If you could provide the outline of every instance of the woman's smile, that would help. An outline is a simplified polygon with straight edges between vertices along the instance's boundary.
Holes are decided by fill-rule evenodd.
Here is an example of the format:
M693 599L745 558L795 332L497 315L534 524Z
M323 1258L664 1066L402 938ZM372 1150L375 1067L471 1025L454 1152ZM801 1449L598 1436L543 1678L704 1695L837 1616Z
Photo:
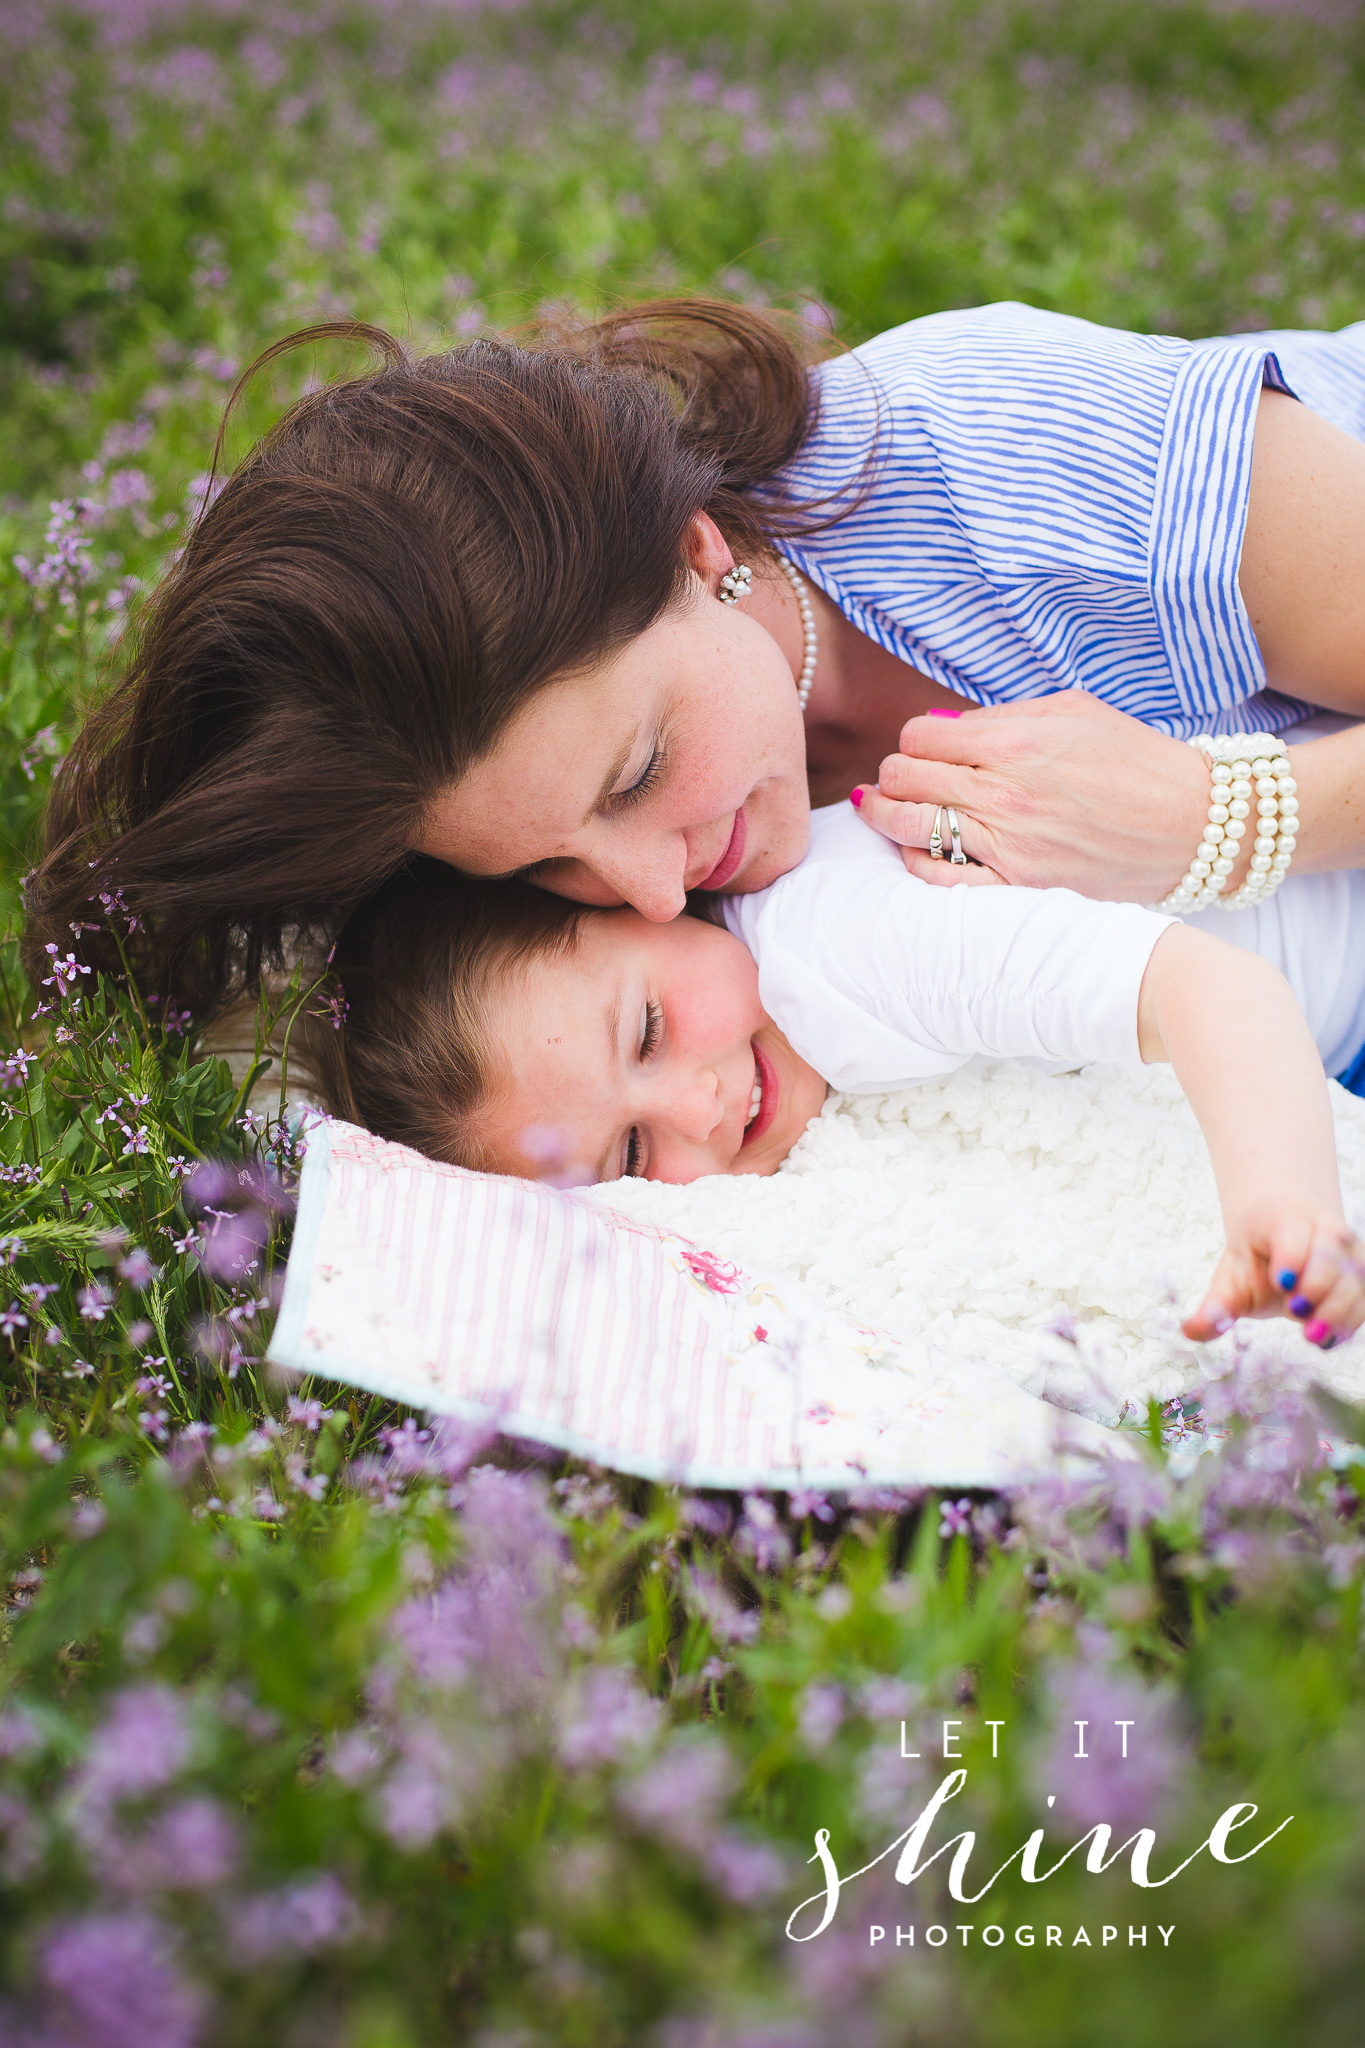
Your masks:
M746 829L743 807L735 812L731 831L724 853L709 874L695 885L706 890L721 891L742 867L746 848Z

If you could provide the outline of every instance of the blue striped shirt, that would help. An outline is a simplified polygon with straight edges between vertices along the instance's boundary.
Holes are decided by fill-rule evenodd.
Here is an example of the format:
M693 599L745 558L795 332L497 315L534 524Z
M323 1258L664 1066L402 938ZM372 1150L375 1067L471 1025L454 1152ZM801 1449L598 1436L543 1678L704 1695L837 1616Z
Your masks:
M1236 579L1247 512L1256 406L1262 386L1288 391L1357 438L1365 441L1365 321L1336 334L1286 332L1203 341L1131 334L1010 303L914 320L821 367L819 425L783 480L803 498L840 494L857 476L875 434L882 456L869 499L826 531L783 548L871 639L974 703L998 703L1081 687L1167 733L1287 728L1308 714L1302 702L1266 689L1263 660Z

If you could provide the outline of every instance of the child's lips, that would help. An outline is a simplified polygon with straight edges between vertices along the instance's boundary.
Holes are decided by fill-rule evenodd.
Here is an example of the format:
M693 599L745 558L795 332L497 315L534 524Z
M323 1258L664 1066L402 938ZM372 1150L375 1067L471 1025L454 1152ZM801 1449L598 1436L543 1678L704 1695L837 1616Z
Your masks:
M702 889L717 891L723 888L738 870L745 855L746 827L742 807L735 812L731 835L724 852L711 872L695 886Z
M754 1043L755 1078L762 1087L762 1100L757 1114L745 1130L741 1142L741 1150L763 1136L773 1123L779 1106L780 1090L777 1074L771 1061L758 1045Z

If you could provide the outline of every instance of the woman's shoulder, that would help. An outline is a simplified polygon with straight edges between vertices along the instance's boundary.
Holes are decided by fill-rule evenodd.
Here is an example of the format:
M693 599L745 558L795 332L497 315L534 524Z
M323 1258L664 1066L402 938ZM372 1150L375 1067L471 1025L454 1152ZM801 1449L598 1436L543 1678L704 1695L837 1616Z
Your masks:
M1188 356L1192 344L1177 337L1135 334L1015 301L925 315L887 330L819 367L822 415L879 403L920 407L940 402L956 410L968 405L1047 401L1084 406L1088 389L1098 387L1107 395L1115 381L1154 376L1168 382Z
M1097 434L1107 443L1136 433L1152 460L1182 367L1193 353L1192 343L1167 336L1136 335L1016 302L931 314L899 325L818 366L818 414L812 435L788 475L828 491L861 472L869 444L879 445L883 493L890 478L904 469L931 492L964 460L973 476L1000 460L1010 465L1015 453L1052 445L1082 458Z

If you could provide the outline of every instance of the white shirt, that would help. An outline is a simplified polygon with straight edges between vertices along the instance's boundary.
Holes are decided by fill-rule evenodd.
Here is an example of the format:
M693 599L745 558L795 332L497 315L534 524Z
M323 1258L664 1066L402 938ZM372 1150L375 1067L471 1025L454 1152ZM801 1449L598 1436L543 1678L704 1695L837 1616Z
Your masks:
M1137 1007L1142 978L1156 941L1173 918L1133 905L1093 901L1062 889L935 887L906 872L896 846L874 833L846 803L813 812L810 850L801 864L761 892L720 899L726 924L756 958L763 1005L795 1049L832 1085L850 1094L886 1091L952 1071L973 1059L1012 1058L1064 1069L1093 1060L1138 1064ZM1271 961L1285 975L1303 1008L1329 1074L1341 1072L1365 1041L1365 871L1291 876L1261 907L1185 920Z
M1136 1009L1142 978L1156 940L1174 919L1138 906L1094 902L1062 889L935 887L908 873L895 846L869 828L846 802L813 813L810 849L802 862L763 891L720 899L726 925L755 956L762 1004L796 1051L831 1085L848 1093L879 1093L950 1072L973 1059L1013 1058L1064 1068L1095 1060L1140 1064Z

